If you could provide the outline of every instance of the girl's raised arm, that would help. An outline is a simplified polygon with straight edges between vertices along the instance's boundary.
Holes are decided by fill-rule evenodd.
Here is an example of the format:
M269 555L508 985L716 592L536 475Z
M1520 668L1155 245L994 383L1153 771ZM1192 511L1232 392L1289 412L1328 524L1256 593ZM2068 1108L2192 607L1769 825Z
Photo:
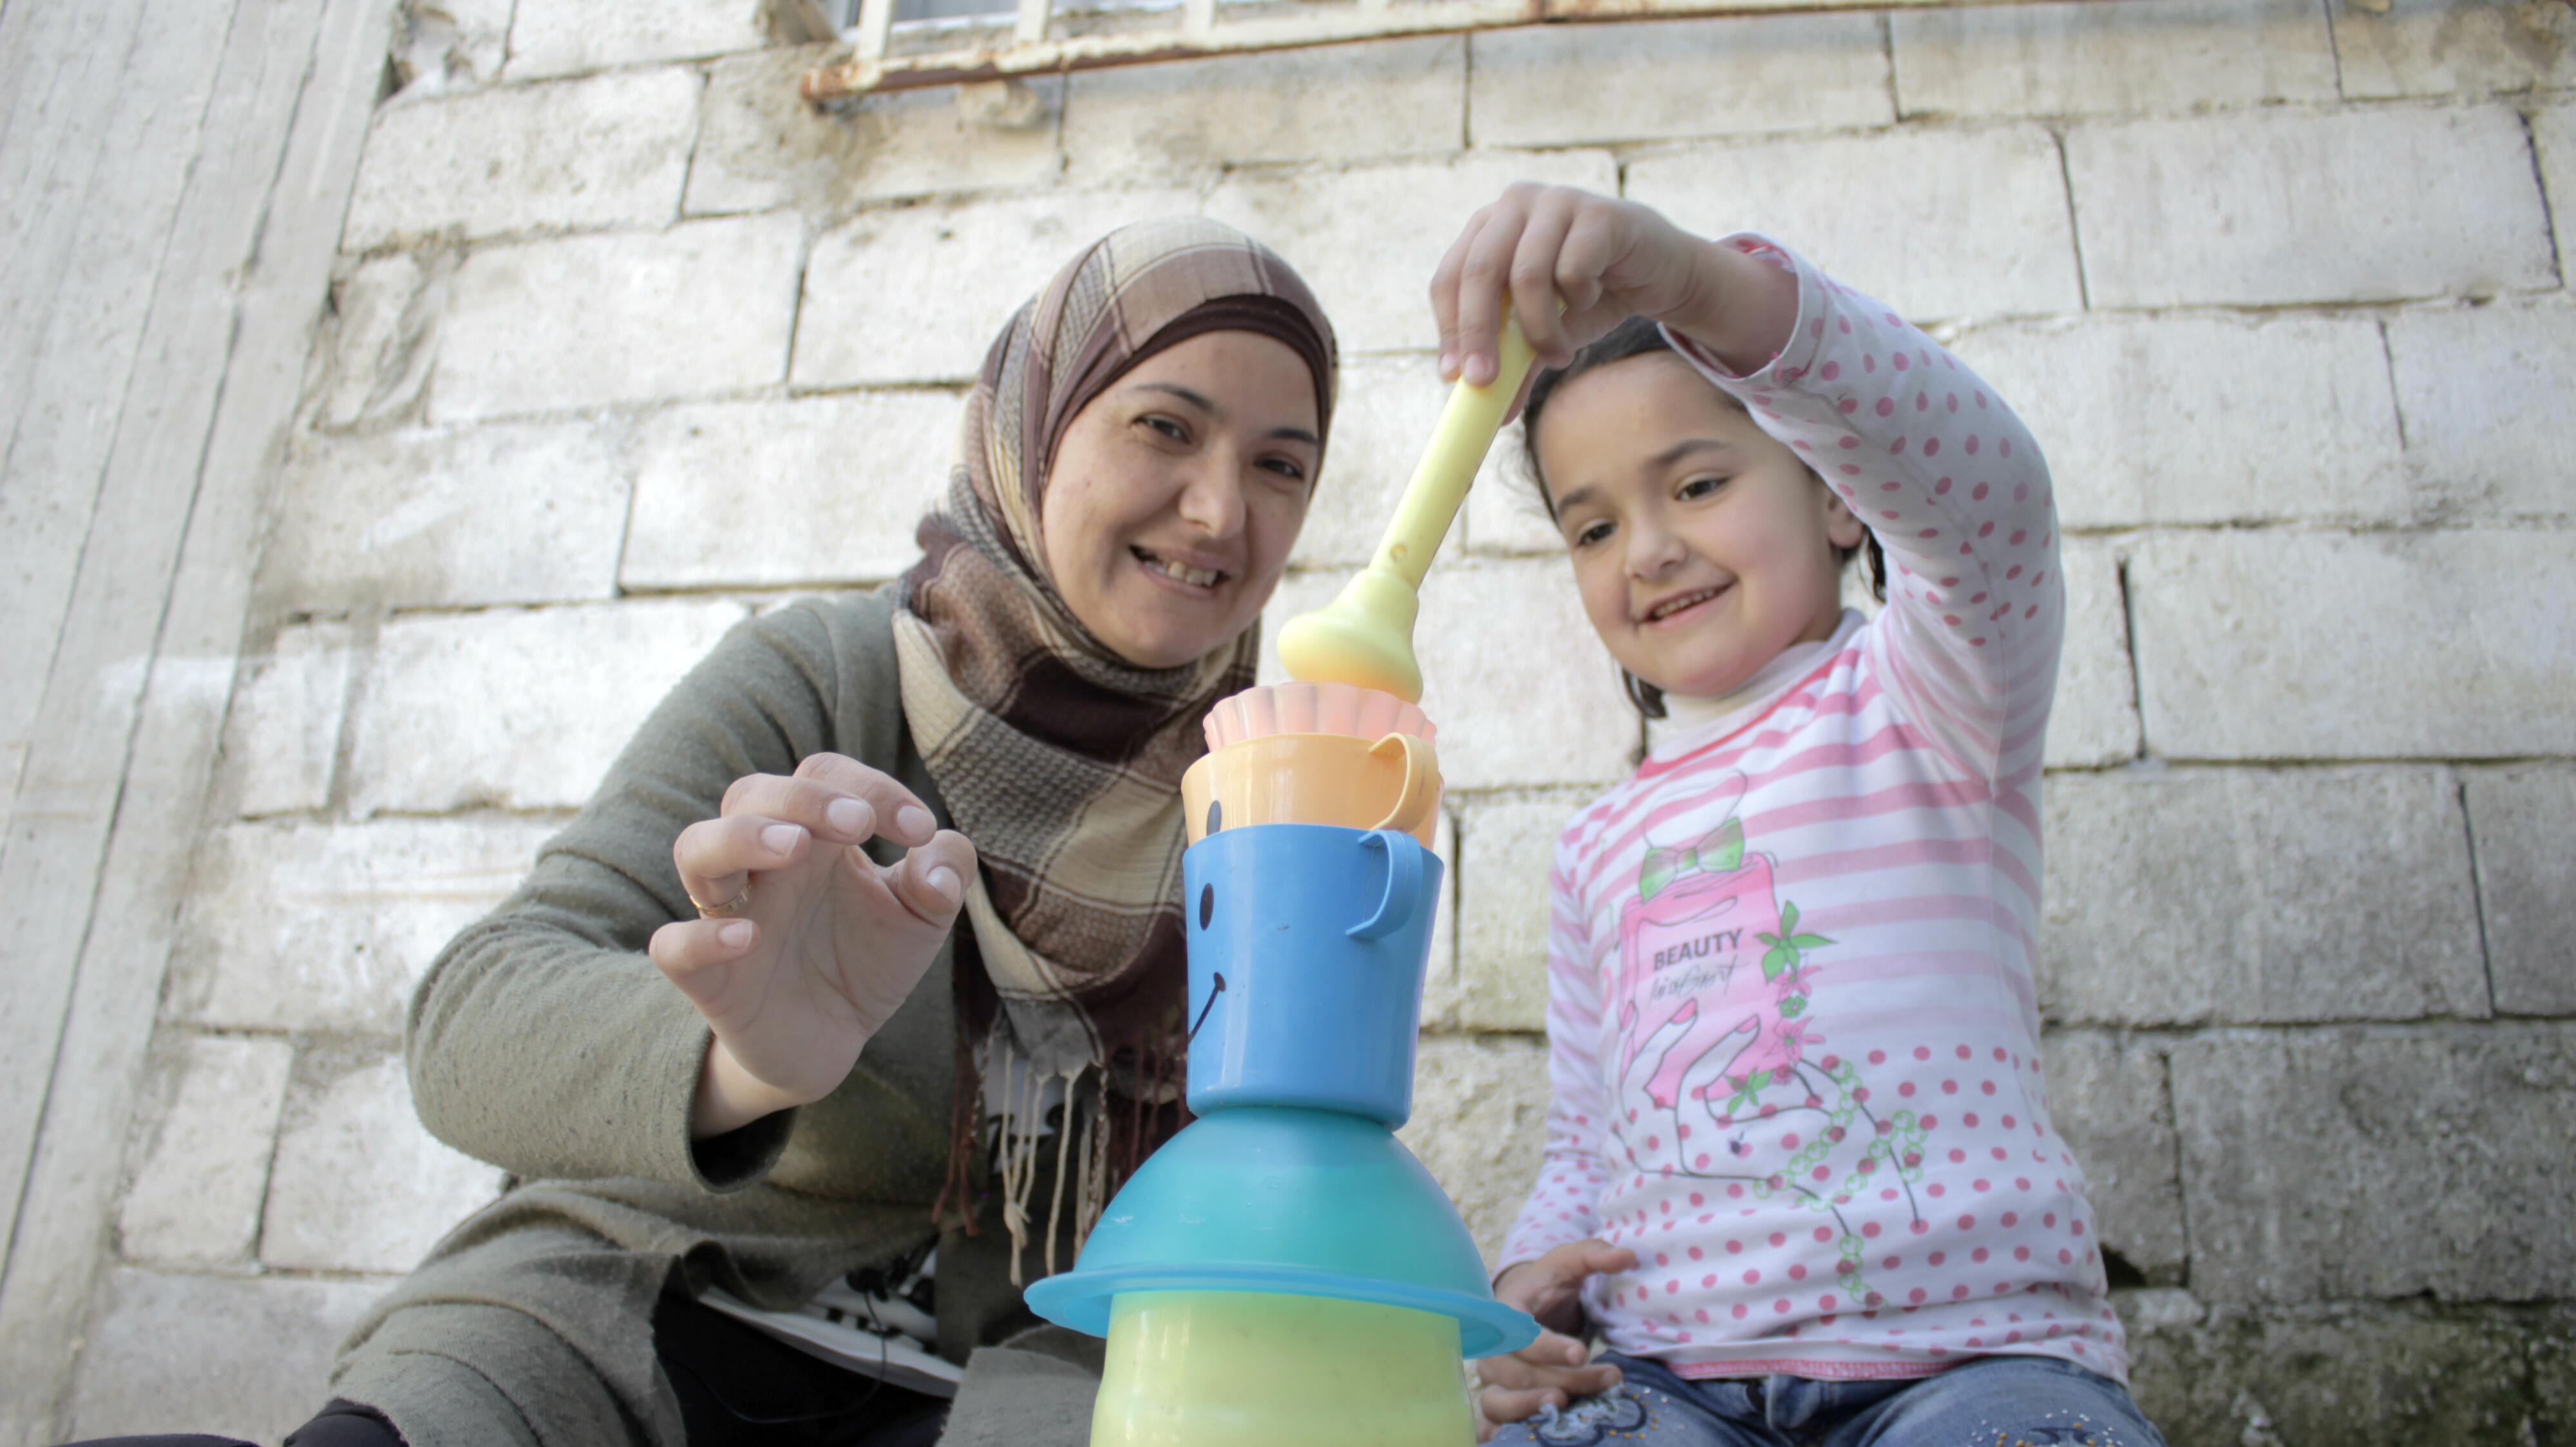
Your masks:
M1783 347L1754 371L1742 374L1689 328L1666 325L1680 349L1712 382L1743 400L1764 430L1796 450L1876 535L1889 558L1888 612L1872 635L1883 675L1953 765L1986 778L2033 768L2053 692L2065 618L2053 496L2042 452L2019 418L1973 370L1890 308L1833 280L1766 238L1740 234L1717 243L1796 282L1796 317Z

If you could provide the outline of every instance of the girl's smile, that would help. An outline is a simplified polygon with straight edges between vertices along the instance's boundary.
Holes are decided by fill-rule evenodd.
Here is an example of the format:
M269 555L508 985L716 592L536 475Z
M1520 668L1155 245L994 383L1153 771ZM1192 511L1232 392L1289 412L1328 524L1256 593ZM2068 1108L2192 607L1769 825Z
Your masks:
M1830 637L1841 616L1838 549L1858 548L1865 532L1849 508L1785 447L1674 352L1654 351L1595 367L1561 384L1546 408L1534 450L1574 565L1587 616L1615 658L1638 677L1678 696L1713 697L1728 693L1791 645Z

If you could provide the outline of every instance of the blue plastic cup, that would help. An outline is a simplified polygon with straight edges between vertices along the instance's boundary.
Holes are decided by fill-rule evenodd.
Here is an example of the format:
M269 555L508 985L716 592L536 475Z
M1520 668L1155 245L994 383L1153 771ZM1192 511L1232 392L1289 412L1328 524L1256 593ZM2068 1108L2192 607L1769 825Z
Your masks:
M1409 1117L1421 993L1442 871L1440 859L1403 832L1270 823L1221 831L1188 848L1183 859L1191 1023L1187 1099L1197 1113L1253 1104L1348 1112L1397 1127Z

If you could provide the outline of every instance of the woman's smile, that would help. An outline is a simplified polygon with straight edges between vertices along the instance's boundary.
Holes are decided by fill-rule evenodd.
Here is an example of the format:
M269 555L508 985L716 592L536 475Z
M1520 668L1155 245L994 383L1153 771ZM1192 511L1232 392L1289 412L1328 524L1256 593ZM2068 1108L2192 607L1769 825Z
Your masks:
M1140 546L1131 546L1130 553L1157 578L1180 584L1200 593L1210 593L1229 575L1221 569L1198 568L1177 560L1163 557Z

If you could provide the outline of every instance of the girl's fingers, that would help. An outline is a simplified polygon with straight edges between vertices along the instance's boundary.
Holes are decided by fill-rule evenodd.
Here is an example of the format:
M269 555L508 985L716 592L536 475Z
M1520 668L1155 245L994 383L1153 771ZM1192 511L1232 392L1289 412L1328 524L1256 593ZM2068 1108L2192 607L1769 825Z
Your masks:
M1639 1262L1634 1250L1593 1240L1578 1244L1582 1250L1580 1262L1583 1275L1608 1274L1633 1270Z
M1498 1424L1522 1421L1546 1406L1565 1407L1570 1400L1562 1389L1552 1387L1539 1389L1512 1389L1488 1384L1479 1394L1477 1405L1480 1413L1486 1420Z
M1632 241L1619 209L1609 205L1587 204L1577 209L1556 259L1556 287L1563 300L1569 350L1592 341L1626 318L1633 296L1612 297L1615 275Z
M1430 289L1440 347L1438 362L1439 374L1444 381L1455 379L1458 365L1459 295L1463 270L1470 251L1487 220L1487 210L1480 210L1471 217L1459 237L1452 242L1435 268Z
M1455 334L1443 349L1456 357L1458 379L1480 386L1488 384L1498 372L1500 321L1523 231L1529 223L1530 204L1538 189L1520 182L1507 190L1503 198L1485 209L1472 239L1463 239L1466 249L1457 277Z
M1578 193L1560 190L1543 192L1534 199L1528 222L1521 230L1509 269L1510 298L1526 338L1543 363L1558 366L1570 358L1574 349L1560 316L1562 305L1559 290L1560 261L1569 231L1575 221Z

